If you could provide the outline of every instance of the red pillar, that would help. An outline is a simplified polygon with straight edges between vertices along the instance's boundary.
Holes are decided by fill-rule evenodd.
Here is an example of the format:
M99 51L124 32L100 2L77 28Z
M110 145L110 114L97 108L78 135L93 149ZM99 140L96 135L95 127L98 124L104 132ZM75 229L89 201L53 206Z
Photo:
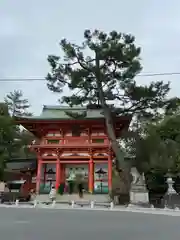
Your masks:
M60 162L61 161L57 160L56 165L56 190L58 190L60 184L61 176L61 167Z
M111 155L109 152L108 159L108 187L110 193L112 189L112 160Z
M38 166L37 170L36 185L36 193L39 194L41 179L41 174L42 164L42 160L38 158Z
M46 183L46 175L47 167L47 163L45 163L44 166L44 183Z
M61 182L65 183L65 164L62 164L61 167Z
M89 187L89 192L92 193L93 193L94 189L94 163L92 159L89 161L89 170L88 174L89 178L88 181L89 179L89 184L87 185L89 185L88 189Z

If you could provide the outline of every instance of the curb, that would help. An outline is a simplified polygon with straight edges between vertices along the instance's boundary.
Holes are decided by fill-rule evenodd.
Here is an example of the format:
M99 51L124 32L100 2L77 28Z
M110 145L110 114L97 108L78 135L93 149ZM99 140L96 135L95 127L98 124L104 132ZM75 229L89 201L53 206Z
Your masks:
M32 206L24 205L17 206L15 205L0 205L0 208L5 208L24 209L39 209L58 210L73 210L95 211L114 212L125 212L136 213L140 213L158 215L177 216L179 216L180 218L180 210L175 210L167 209L168 210L161 209L163 210L157 209L134 209L129 207L125 208L115 208L111 209L107 208L95 208L79 207L75 207L73 208L69 206L66 207L66 206L61 207L55 206L54 207L45 205L40 205L35 207L31 205Z

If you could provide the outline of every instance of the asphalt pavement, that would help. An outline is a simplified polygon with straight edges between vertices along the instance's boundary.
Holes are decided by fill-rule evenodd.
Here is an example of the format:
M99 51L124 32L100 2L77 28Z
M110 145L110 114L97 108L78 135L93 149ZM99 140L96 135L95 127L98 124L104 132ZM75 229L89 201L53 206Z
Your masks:
M59 239L64 240L79 240L83 239L90 240L121 240L150 240L154 239L163 240L180 240L180 233L179 226L180 216L172 216L156 215L140 213L105 211L92 211L69 209L71 210L43 209L28 209L22 208L18 209L14 208L0 208L0 229L1 239L14 240L55 240Z

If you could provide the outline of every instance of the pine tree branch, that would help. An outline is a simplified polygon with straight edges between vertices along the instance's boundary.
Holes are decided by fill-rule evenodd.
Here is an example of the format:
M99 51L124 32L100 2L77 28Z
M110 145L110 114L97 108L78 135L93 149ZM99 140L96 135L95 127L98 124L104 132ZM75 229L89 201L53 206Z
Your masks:
M91 69L87 67L87 62L81 60L80 59L77 54L75 55L78 63L81 67L82 68L87 71L89 72L93 72L92 71ZM95 59L92 59L88 61L88 63L95 61Z

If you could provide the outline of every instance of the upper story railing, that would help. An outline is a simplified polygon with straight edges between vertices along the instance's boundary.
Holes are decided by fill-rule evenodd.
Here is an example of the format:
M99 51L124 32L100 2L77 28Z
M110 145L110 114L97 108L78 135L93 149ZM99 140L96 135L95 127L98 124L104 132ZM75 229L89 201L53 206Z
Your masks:
M32 142L32 145L42 145L40 146L47 145L55 145L59 146L66 145L92 145L96 144L97 145L101 145L105 144L105 145L109 144L109 140L108 137L102 136L93 136L89 137L85 136L77 137L67 136L63 138L57 137L51 137L45 138L40 141Z

